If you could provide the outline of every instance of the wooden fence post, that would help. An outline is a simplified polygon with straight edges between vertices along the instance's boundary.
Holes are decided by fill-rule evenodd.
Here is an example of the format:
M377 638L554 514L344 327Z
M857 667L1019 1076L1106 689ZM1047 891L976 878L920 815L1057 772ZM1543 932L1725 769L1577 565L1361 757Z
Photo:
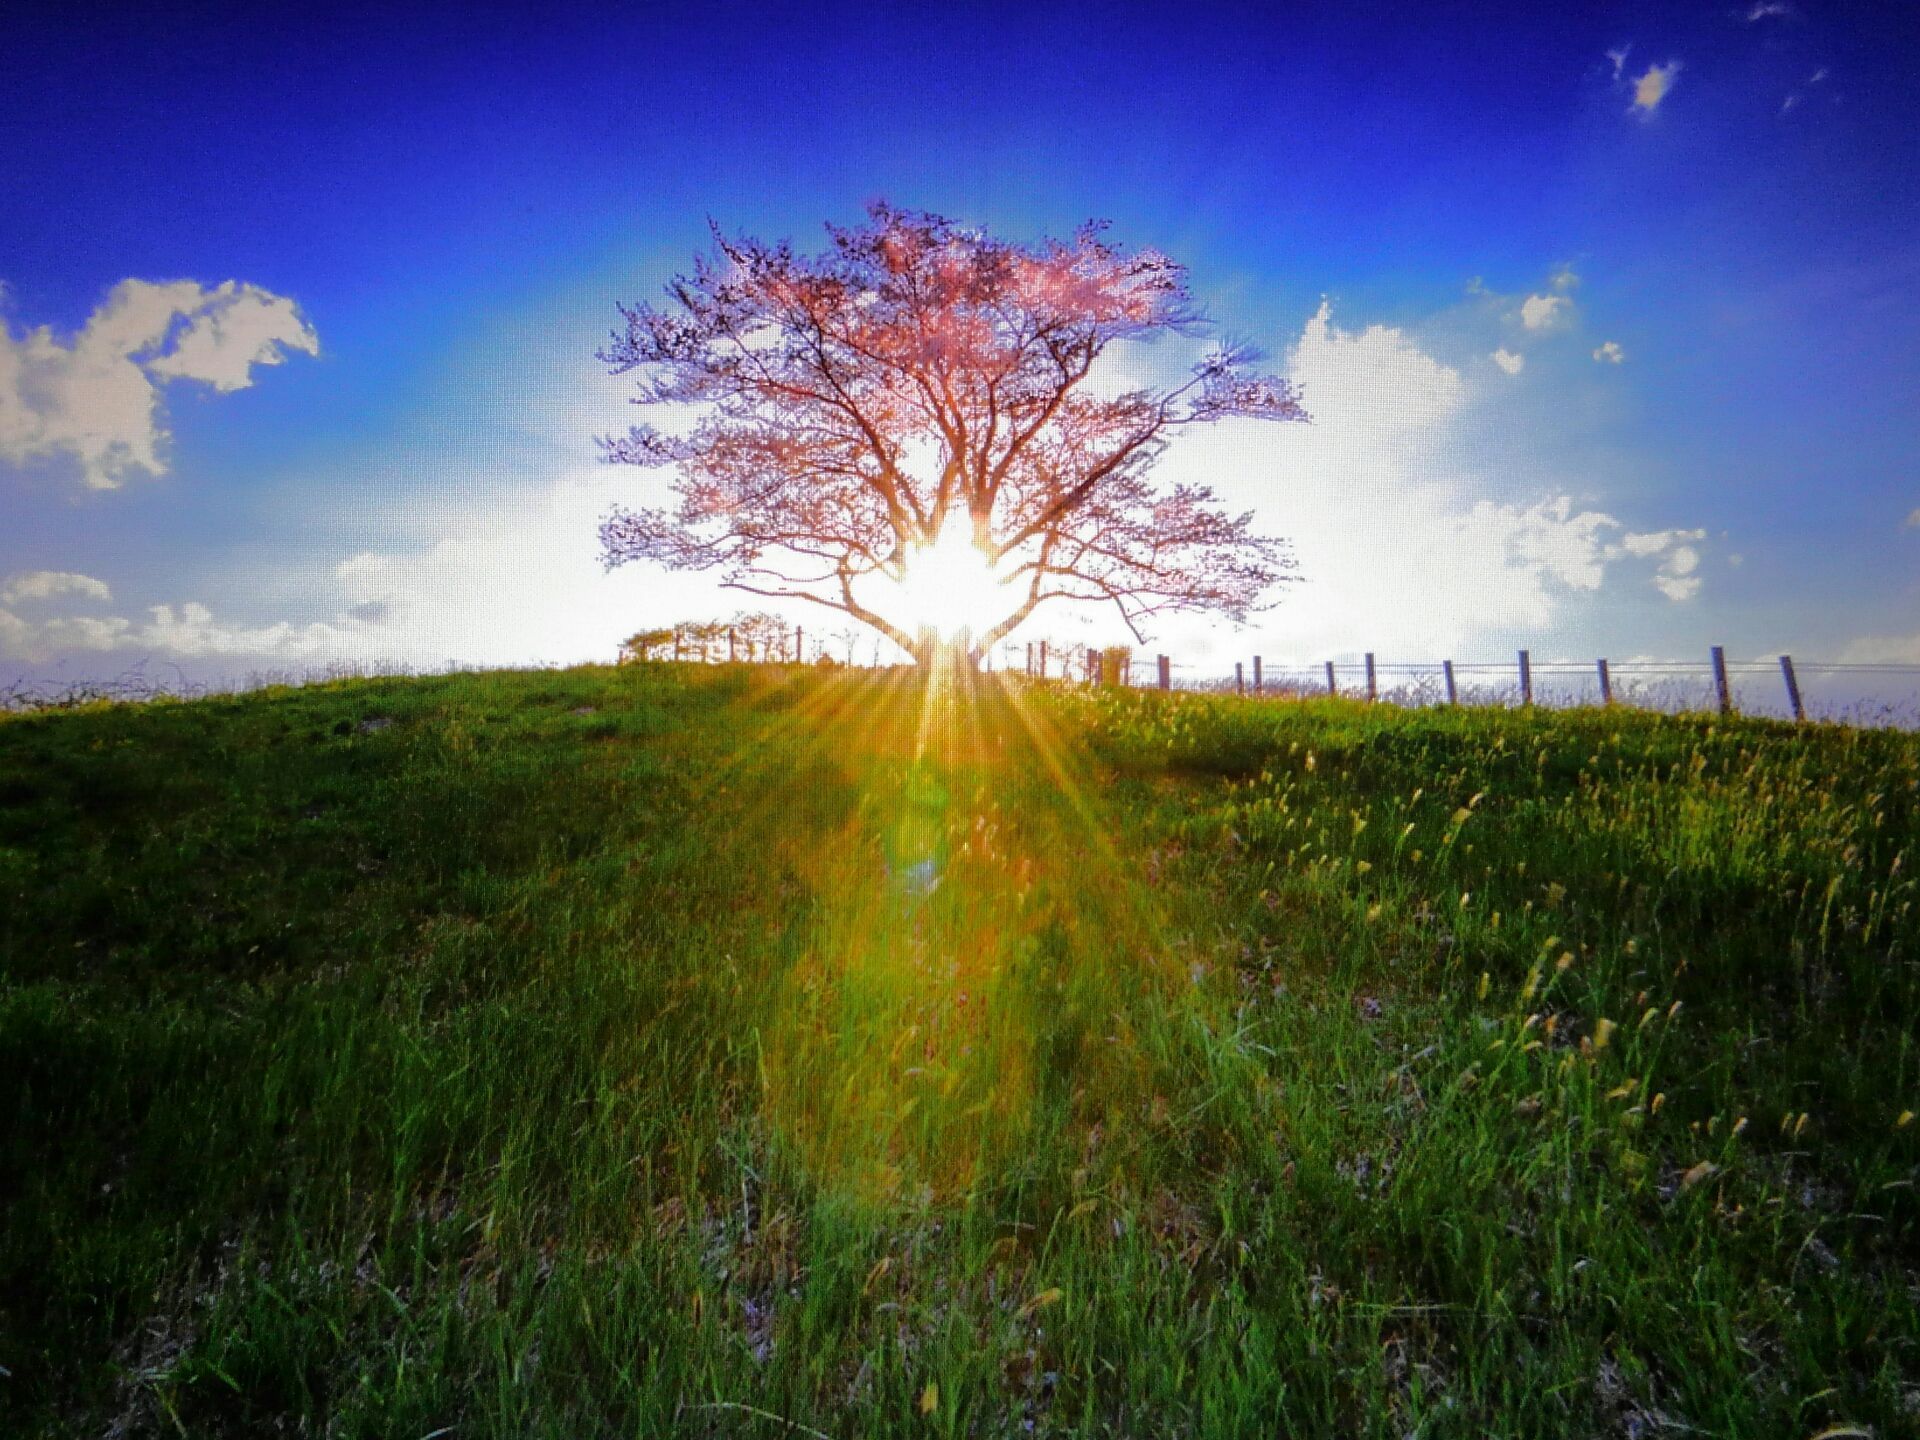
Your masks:
M728 635L728 646L729 664L734 663L737 658L736 632L733 628L729 626Z
M1334 662L1330 661L1324 662L1327 684L1327 692L1330 697L1338 694L1337 688Z
M1529 650L1521 649L1518 654L1519 671L1523 705L1531 706L1532 702L1532 682Z
M1597 660L1597 667L1601 698L1603 706L1612 706L1613 698L1608 659L1602 657Z
M1792 660L1790 655L1781 655L1780 664L1795 722L1805 722L1805 711Z
M1711 647L1711 656L1719 714L1724 716L1729 715L1732 708L1730 690L1725 661L1724 648L1718 645Z
M1157 656L1158 668L1158 688L1163 691L1169 691L1171 687L1170 658L1164 654Z
M1236 695L1245 696L1244 668L1242 662L1235 662L1235 673Z
M1253 658L1253 689L1256 696L1262 695L1264 686L1263 677L1263 658L1256 654Z
M795 636L795 663L804 663L804 628L796 625Z
M1039 678L1046 678L1048 658L1048 642L1044 639L1039 642L1038 660L1039 666Z
M1453 663L1450 659L1443 662L1443 668L1448 706L1457 705L1457 689L1454 671Z
M1365 663L1367 698L1370 703L1377 699L1377 691L1375 671L1375 658L1373 652L1365 652Z

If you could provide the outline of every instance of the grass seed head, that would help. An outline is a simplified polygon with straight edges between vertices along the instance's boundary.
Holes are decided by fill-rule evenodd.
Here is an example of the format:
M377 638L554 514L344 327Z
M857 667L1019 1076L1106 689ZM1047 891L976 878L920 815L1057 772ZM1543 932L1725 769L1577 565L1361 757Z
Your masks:
M1702 1161L1687 1169L1680 1178L1680 1187L1682 1191L1690 1190L1717 1172L1719 1167L1708 1161Z

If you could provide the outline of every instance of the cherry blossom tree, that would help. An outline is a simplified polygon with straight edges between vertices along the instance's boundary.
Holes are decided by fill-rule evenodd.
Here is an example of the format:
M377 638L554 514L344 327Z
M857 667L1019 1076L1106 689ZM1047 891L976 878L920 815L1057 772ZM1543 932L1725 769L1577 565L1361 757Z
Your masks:
M1227 515L1205 485L1154 486L1150 471L1180 429L1236 416L1295 422L1308 418L1290 382L1250 371L1260 355L1245 345L1218 344L1174 385L1103 388L1095 365L1114 345L1203 332L1182 267L1153 249L1124 253L1090 222L1070 239L1013 244L938 216L880 204L860 227L827 226L831 244L819 255L713 231L718 252L666 286L667 303L620 306L626 325L598 355L613 373L637 375L636 404L675 407L691 419L671 434L648 423L600 441L608 461L674 469L671 504L610 512L600 526L605 565L650 559L673 569L716 571L727 588L834 608L884 634L925 664L943 640L980 655L1050 600L1112 604L1138 639L1143 624L1164 613L1208 611L1243 621L1293 569L1283 541L1254 533L1251 514Z

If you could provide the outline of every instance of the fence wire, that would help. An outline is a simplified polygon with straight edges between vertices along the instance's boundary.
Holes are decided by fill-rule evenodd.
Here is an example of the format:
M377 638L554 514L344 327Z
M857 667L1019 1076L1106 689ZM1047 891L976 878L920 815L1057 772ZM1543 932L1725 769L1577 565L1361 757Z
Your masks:
M294 670L261 670L215 680L190 681L177 667L137 665L107 679L0 677L0 711L63 709L99 702L194 698L343 679L464 673L487 668L451 662L444 666L344 663ZM1920 730L1920 664L1795 660L1791 661L1807 720ZM1668 713L1713 712L1719 708L1718 686L1710 661L1622 661L1609 664L1613 704ZM1252 664L1242 661L1237 677L1231 660L1190 663L1167 657L1169 689L1271 700L1323 697L1328 694L1328 665L1263 665L1257 691ZM1757 659L1725 661L1729 709L1748 716L1794 718L1780 661ZM1556 709L1602 704L1597 661L1530 660L1531 704ZM1374 700L1407 708L1447 704L1446 663L1375 660ZM1512 707L1526 703L1517 662L1453 662L1456 700L1462 705ZM1045 673L1051 679L1087 682L1090 670L1084 647L1051 651ZM1158 688L1158 657L1136 653L1117 668L1113 682L1135 688ZM1332 661L1334 692L1348 699L1367 697L1366 661ZM1029 673L1017 646L1005 646L988 661L989 668L1007 674Z
M1920 665L1792 659L1806 720L1920 730ZM1603 704L1598 661L1529 660L1530 697L1523 689L1518 659L1504 662L1468 661L1452 663L1457 704L1514 707L1527 703L1554 709ZM1718 681L1711 661L1609 661L1612 704L1667 713L1716 712L1720 707ZM1242 694L1251 699L1292 699L1328 696L1328 665L1262 665L1258 691L1252 664L1242 661L1237 676L1232 661L1185 663L1169 658L1169 688L1192 692ZM1782 664L1777 659L1725 661L1729 711L1760 717L1792 719L1793 709ZM1412 708L1447 704L1446 662L1374 661L1373 699ZM1365 660L1332 661L1333 693L1352 700L1368 698L1368 668ZM1128 682L1135 688L1158 688L1157 657L1135 657Z

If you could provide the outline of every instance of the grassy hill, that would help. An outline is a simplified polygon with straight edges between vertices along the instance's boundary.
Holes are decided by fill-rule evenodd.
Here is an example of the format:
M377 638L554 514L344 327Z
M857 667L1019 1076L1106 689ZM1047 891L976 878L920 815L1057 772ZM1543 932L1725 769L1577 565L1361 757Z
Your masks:
M1920 740L1903 734L1612 712L1431 711L1058 690L926 690L910 678L663 666L343 682L218 699L0 717L0 1431L25 1434L600 1435L1811 1435L1920 1432L1920 915Z

